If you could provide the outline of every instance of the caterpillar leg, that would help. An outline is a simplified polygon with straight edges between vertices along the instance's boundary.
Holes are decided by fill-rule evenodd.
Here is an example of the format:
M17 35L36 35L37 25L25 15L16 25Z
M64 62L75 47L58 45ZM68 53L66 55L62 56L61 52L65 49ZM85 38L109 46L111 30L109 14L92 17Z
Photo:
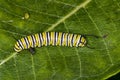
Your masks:
M32 55L36 54L35 53L35 48L30 48L29 50Z

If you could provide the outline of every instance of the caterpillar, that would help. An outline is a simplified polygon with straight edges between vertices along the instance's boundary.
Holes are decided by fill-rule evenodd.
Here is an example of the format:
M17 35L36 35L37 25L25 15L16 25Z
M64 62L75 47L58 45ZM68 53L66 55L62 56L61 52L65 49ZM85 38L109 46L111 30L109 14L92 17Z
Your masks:
M84 36L82 35L68 33L58 32L42 32L44 33L39 33L32 35L27 36L18 40L15 45L14 50L17 52L19 52L23 50L24 49L28 49L37 47L48 46L50 45L55 46L61 46L76 47L82 47L86 45L86 40Z

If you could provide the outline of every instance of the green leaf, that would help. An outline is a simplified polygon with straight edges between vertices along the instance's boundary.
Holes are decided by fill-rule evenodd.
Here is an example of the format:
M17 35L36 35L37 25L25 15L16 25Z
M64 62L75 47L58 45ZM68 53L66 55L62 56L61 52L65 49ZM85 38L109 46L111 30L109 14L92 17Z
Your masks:
M120 2L117 0L1 0L0 3L0 80L56 80L98 80L105 79L120 72L120 33L119 35L120 29ZM51 46L36 48L36 53L32 56L28 50L24 50L17 54L13 49L15 44L16 40L28 35L42 32L46 31L50 31L65 32L81 34L94 35L100 36L103 38L98 38L86 36L87 41L90 47L95 47L95 49L91 49L87 47L80 48L71 47L55 46Z

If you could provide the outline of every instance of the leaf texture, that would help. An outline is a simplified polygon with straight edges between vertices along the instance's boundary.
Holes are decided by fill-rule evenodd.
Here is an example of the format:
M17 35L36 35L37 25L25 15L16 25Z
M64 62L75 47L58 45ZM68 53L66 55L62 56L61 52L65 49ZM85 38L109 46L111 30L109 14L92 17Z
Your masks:
M120 0L1 0L0 5L0 80L30 80L28 79L35 80L98 80L105 79L119 72L120 70L120 43L120 33L119 35L120 29ZM94 35L100 36L103 38L97 38L86 36L88 42L91 47L95 47L95 49L91 49L86 47L81 48L56 46L51 46L36 48L36 53L32 56L28 50L23 50L17 55L13 49L16 40L28 35L42 32L49 31L66 32L79 34Z

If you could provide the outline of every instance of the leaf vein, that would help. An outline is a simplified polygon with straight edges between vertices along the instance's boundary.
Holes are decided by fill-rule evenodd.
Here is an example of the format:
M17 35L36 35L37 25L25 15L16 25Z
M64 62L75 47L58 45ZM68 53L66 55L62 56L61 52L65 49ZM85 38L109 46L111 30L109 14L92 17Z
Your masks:
M113 26L115 30L113 31L116 32L117 30L116 26L112 19L110 18L109 18L112 24L114 24ZM108 17L108 15L102 7L103 6L98 7L102 10L106 17ZM98 6L98 2L95 0L95 2Z
M34 64L34 60L33 55L31 55L32 67L33 74L34 78L34 80L36 80L36 76Z
M43 12L37 11L30 9L27 7L16 4L12 2L12 4L10 0L7 1L9 2L13 5L17 7L29 10L29 11L37 13L42 14L53 17L60 18L60 16L53 14Z
M68 69L66 61L64 54L60 48L60 46L58 49L63 58L64 63L66 71Z
M46 50L48 58L49 61L53 71L53 72L52 76L53 78L56 73L55 68L52 62L51 58L47 49L46 47Z
M85 12L89 15L88 16L93 23L95 27L98 31L101 37L102 35L97 25L91 16L85 8L84 7ZM113 64L113 62L108 48L106 43L104 39L102 39L103 42L105 46L107 53L108 56L110 60L112 66Z
M13 13L10 11L4 8L0 7L0 9L7 13L16 17L21 18L21 21L24 16L23 14L23 16L15 14L16 13ZM31 21L35 23L38 23L46 25L52 25L52 24L44 22L37 21L33 19L30 18L29 21ZM9 22L7 21L1 21L4 22ZM13 21L12 20L12 22L13 22Z
M81 61L80 54L79 56L77 48L75 48L77 57L78 57L79 65L80 69L79 70L80 75L79 73L79 79L82 75L82 70Z
M74 8L71 12L66 15L53 24L52 23L52 27L51 25L47 30L44 31L50 31L54 29L56 27L61 23L67 19L74 14L80 9L86 6L91 0L86 0L86 1L81 4L80 4Z
M76 7L76 6L71 4L60 1L55 0L52 2L58 3L56 4L61 4L72 7Z
M14 64L16 71L16 73L18 80L20 80L19 72L16 64L16 60L15 55L14 57L14 62L15 64Z

